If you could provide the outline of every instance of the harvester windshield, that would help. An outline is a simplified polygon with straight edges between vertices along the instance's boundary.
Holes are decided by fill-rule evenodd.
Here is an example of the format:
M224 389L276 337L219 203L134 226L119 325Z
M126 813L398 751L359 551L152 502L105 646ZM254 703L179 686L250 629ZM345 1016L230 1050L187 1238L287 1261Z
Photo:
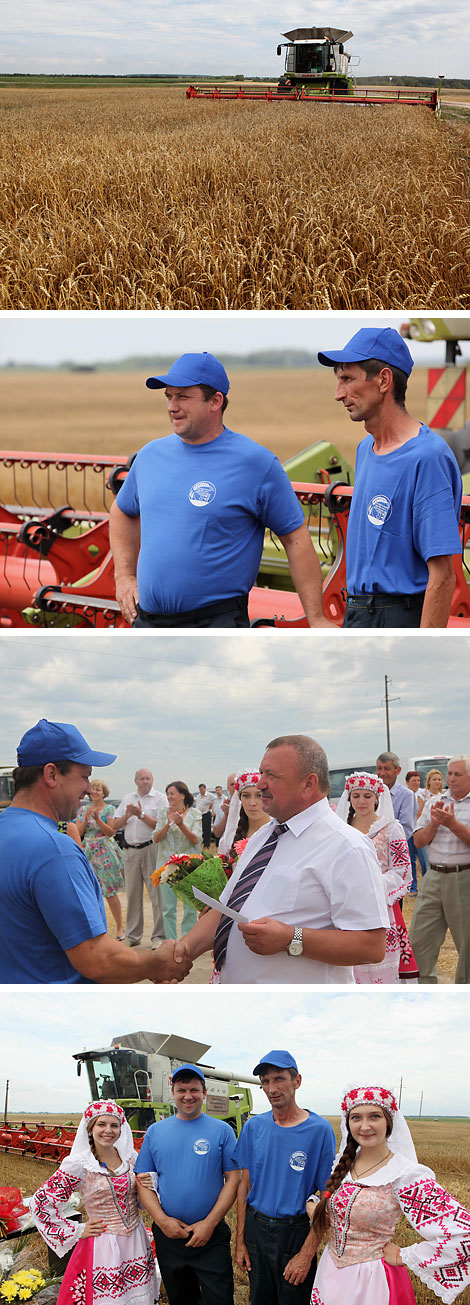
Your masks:
M121 1050L110 1050L101 1052L82 1053L81 1059L85 1060L89 1080L92 1100L109 1099L139 1098L143 1100L147 1099L148 1077L146 1055L135 1051Z

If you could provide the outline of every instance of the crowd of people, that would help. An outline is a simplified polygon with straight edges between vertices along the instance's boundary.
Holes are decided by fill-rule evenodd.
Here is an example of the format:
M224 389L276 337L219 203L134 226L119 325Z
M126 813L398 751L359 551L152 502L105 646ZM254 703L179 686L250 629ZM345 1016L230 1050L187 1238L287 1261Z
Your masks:
M340 1104L341 1137L338 1151L331 1123L295 1100L302 1081L294 1055L283 1048L265 1053L253 1069L271 1109L248 1117L237 1139L229 1123L205 1110L207 1091L204 1070L199 1064L179 1064L170 1080L175 1113L149 1126L138 1153L122 1108L113 1100L93 1102L86 1108L69 1155L31 1199L31 1211L38 1230L60 1258L72 1249L57 1304L156 1305L160 1272L170 1305L234 1305L230 1228L225 1217L237 1201L235 1263L249 1275L250 1305L414 1305L411 1270L434 1298L452 1304L470 1283L470 1213L440 1185L431 1169L419 1163L408 1124L390 1087L371 1085L349 1086ZM67 1218L67 1202L79 1192L87 1215L83 1225ZM420 1238L402 1247L394 1235L401 1214ZM153 1249L142 1219L142 1208L152 1218ZM316 1254L326 1234L328 1241L317 1266Z
M328 760L322 747L307 735L283 735L269 742L259 767L234 771L212 791L202 781L195 796L185 781L172 779L161 792L148 768L137 769L133 788L116 804L110 803L108 786L90 772L113 763L114 755L93 751L75 726L41 720L20 741L13 803L0 816L2 910L0 970L4 982L93 982L176 981L186 978L198 956L213 953L213 983L436 983L439 954L449 928L458 955L455 983L470 983L470 758L462 753L449 759L446 780L440 770L430 770L422 787L419 772L409 772L400 784L400 759L391 751L379 754L375 773L353 772L338 803L329 802ZM227 880L215 904L197 912L191 903L179 914L174 890L155 873L176 856L205 853L220 855ZM150 947L142 948L145 888L153 908ZM401 907L408 894L415 897L409 934ZM104 900L108 902L117 938L108 935ZM416 857L422 857L419 886L416 874ZM123 894L126 898L126 922L123 926Z

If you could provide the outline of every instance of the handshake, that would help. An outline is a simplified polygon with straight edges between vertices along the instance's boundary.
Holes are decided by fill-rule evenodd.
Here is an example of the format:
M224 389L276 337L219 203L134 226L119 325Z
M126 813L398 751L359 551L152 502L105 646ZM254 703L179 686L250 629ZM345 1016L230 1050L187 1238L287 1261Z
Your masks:
M189 973L192 967L192 960L190 956L188 947L183 938L177 941L167 940L155 949L151 957L149 978L155 983L177 983L182 981Z

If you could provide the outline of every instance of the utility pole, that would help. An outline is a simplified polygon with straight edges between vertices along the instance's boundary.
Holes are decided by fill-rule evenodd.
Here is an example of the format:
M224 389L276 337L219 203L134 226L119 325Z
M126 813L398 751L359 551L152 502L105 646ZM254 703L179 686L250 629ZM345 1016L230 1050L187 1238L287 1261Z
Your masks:
M386 724L386 731L387 743L386 750L391 751L390 727L389 710L389 702L400 702L400 698L389 698L389 688L392 684L392 680L385 674L385 702Z
M420 1106L419 1109L419 1117L420 1119L422 1115L423 1095L423 1089L421 1092Z
M6 1125L7 1121L8 1097L9 1091L9 1081L7 1078L6 1083L5 1095L4 1110L4 1122Z
M403 1079L401 1076L400 1081L399 1096L398 1105L399 1110L401 1108L402 1086L403 1088Z

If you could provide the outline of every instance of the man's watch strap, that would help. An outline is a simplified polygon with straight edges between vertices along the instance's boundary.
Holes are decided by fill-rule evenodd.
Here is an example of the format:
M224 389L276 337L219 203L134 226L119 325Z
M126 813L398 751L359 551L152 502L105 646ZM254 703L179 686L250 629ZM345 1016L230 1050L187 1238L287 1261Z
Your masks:
M303 932L302 927L295 925L293 937L287 948L288 955L293 956L300 956L303 952Z

